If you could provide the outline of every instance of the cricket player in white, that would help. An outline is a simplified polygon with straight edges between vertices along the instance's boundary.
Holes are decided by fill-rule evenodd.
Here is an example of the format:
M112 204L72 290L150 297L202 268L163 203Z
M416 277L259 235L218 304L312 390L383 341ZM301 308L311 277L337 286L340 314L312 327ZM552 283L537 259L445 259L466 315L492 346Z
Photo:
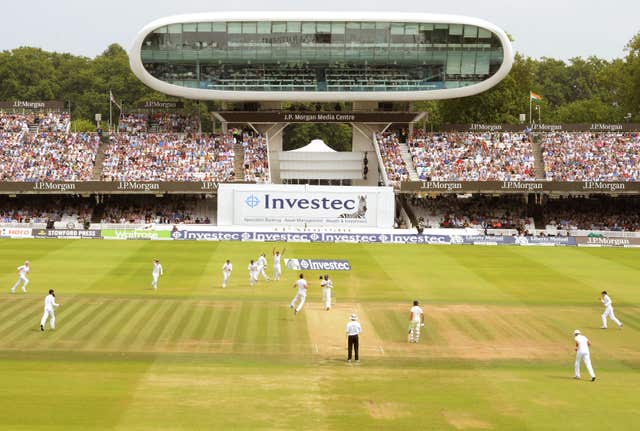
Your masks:
M324 275L325 278L321 277L321 284L323 295L323 299L325 310L328 311L331 309L332 297L332 291L333 285L331 280L330 280L328 275Z
M223 277L222 288L226 288L227 283L229 279L233 268L231 263L230 260L226 260L226 261L223 265L222 269L223 273Z
M297 288L298 292L290 304L290 308L294 309L294 314L297 314L302 308L306 300L308 286L307 282L304 278L304 274L300 274L299 279L294 283L293 288ZM299 300L299 303L297 307L295 305Z
M347 360L350 364L352 357L352 350L355 354L355 360L356 364L359 364L359 335L362 331L362 328L360 324L357 320L357 314L352 314L349 322L346 327L346 332L348 343L348 358Z
M424 313L417 300L414 300L412 308L410 310L410 324L409 328L408 339L409 343L419 343L420 333L421 327L424 327Z
M592 383L596 378L590 359L590 352L589 347L591 344L589 340L586 336L582 335L580 331L576 329L574 333L576 345L575 374L575 379L580 379L580 362L583 361L591 378Z
M281 266L281 262L282 254L283 256L286 249L285 247L282 252L281 254L278 250L277 251L274 247L273 252L273 277L274 281L276 281L280 279L282 273Z
M152 275L153 279L151 285L153 289L157 289L158 281L159 277L163 275L163 268L158 259L154 259Z
M265 255L264 253L258 258L257 262L258 270L258 276L262 275L266 281L270 281L270 279L266 273L265 270L266 265L267 267L267 260ZM256 279L257 281L257 276Z
M249 278L249 282L250 286L254 286L258 279L258 265L252 260L251 259L249 266L248 264Z
M55 302L55 294L53 289L49 289L49 294L45 297L44 304L44 313L41 322L40 327L41 331L45 331L45 325L48 319L50 320L50 329L53 330L55 329L55 320L54 307L59 307L60 305Z
M601 301L605 309L601 317L602 319L602 329L607 329L607 317L608 317L617 324L620 329L624 326L621 321L617 319L614 313L612 305L612 301L608 295L606 291L601 291Z
M18 286L22 283L22 289L26 294L26 286L28 285L29 281L26 276L30 270L30 266L29 261L25 261L23 265L17 268L19 274L19 278L16 282L11 289L11 293L15 293Z

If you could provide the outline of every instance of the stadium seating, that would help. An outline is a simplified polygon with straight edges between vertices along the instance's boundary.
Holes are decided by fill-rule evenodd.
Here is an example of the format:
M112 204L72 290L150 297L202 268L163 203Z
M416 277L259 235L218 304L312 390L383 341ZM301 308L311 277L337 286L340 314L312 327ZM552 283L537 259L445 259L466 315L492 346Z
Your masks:
M56 132L65 133L69 131L70 123L70 115L65 112L40 112L18 113L6 113L0 112L0 131L17 133L30 131L35 132Z
M266 141L262 136L253 136L245 133L242 138L242 143L244 154L244 181L251 182L266 183L270 182L268 149Z
M579 181L588 180L611 181L640 181L640 133L548 133L542 135L543 156L547 180L564 181Z

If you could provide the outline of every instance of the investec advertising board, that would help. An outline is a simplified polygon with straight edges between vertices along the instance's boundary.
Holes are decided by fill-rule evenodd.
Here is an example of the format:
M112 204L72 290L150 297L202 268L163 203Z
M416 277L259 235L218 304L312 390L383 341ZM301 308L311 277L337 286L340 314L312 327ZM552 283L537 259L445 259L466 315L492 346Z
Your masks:
M344 187L292 185L221 184L218 190L218 225L255 226L333 226L338 228L342 226L391 228L393 224L395 204L393 189L389 187Z

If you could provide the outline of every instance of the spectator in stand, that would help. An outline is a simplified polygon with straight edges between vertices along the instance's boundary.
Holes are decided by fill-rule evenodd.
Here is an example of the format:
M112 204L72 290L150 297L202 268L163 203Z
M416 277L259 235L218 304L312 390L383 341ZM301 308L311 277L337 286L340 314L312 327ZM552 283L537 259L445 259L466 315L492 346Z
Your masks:
M121 134L110 137L110 142L105 151L102 179L109 181L231 181L235 178L234 165L233 138L228 135L201 136L191 135L184 136L173 134L146 134L132 135Z
M414 165L420 180L445 181L522 181L535 179L534 156L528 134L518 133L457 133L453 132L441 134L426 134L414 136L408 140Z
M2 135L0 149L0 181L86 181L92 178L96 154L99 143L97 135L79 133L75 134L53 133L46 132L33 135L24 135L12 136Z
M384 164L385 171L389 180L395 183L408 180L409 178L408 172L405 161L402 157L399 146L400 144L398 136L390 133L386 133L382 134L377 134L376 138Z
M122 133L132 134L145 133L148 131L148 115L145 113L131 113L127 114L121 115L118 126L118 131Z
M571 197L555 199L549 199L544 208L544 218L546 225L551 225L563 230L597 230L620 231L640 231L640 196L625 196L615 197L601 196L595 197Z
M242 133L242 144L244 152L244 181L251 182L268 183L270 180L269 176L268 153L268 148L265 139L261 136L254 136L247 133Z
M586 180L603 181L640 181L640 133L551 133L543 134L541 143L547 181L582 181Z

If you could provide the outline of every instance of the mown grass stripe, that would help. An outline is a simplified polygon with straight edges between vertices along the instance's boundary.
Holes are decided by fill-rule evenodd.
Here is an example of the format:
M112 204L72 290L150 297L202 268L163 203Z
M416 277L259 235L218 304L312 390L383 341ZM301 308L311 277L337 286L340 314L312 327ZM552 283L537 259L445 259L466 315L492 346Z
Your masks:
M129 317L130 313L136 306L138 301L129 299L119 303L117 309L110 315L108 320L99 328L94 336L86 346L86 350L109 350L113 347L111 343L121 329L124 323Z
M98 307L98 311L93 315L91 317L90 321L76 332L72 334L73 339L78 340L79 344L79 348L86 348L86 343L81 343L91 338L99 329L104 320L109 319L114 308L114 300L110 299L103 299Z
M122 351L132 351L133 347L131 344L132 339L136 336L138 328L143 327L145 316L153 309L154 305L157 301L154 300L150 301L144 301L140 300L136 301L137 306L120 332L112 342L115 350Z
M35 300L30 298L25 300L16 300L7 311L5 314L4 312L0 321L0 333L4 333L6 329L14 323L14 319L18 318L23 315L33 313L33 310L40 308Z
M236 305L234 304L233 308L230 310L224 323L224 331L222 336L220 339L220 351L227 353L232 351L234 343L236 340L236 334L242 314L243 307L240 304Z
M52 336L48 338L49 344L53 345L58 342L61 338L64 338L62 345L66 348L72 347L77 349L75 334L82 328L89 324L95 315L96 311L100 309L100 305L91 303L85 300L80 300L82 308L78 311L70 313L65 309L65 321L58 320L58 316L56 316L56 332ZM58 310L56 310L56 314L58 314Z
M188 301L184 300L185 301L179 301L173 310L161 331L161 333L155 344L159 350L166 350L170 343L171 337L175 331L175 329L178 324L183 318L188 311L189 308Z
M183 337L186 332L186 327L190 324L194 314L195 310L195 305L194 301L185 301L186 309L178 323L174 328L173 332L169 338L169 342L173 349L175 349L176 345Z
M145 323L145 327L149 328L148 335L146 335L145 341L146 345L145 350L152 351L156 351L161 336L169 320L170 320L176 309L175 301L171 300L165 300L160 302L160 304L153 317L149 321Z
M265 327L265 334L266 341L268 345L268 351L272 353L280 350L278 346L281 342L280 335L280 325L278 311L277 307L272 304L267 308L266 324Z
M204 314L206 302L202 301L193 302L192 311L190 314L190 318L182 334L181 339L177 340L179 350L188 352L197 351L201 345L202 341L201 339L196 337L195 332Z
M222 343L226 341L224 338L226 330L230 320L231 313L236 307L231 305L226 305L224 308L216 310L215 313L211 311L212 318L205 332L205 338L210 343L207 349L208 352L218 352L222 351L224 347Z
M234 343L233 346L233 352L242 352L248 350L249 339L248 336L250 327L249 322L255 318L255 304L252 300L251 302L244 302L241 306L239 312L240 317L233 338Z
M206 306L201 306L201 311L202 313L193 331L193 337L196 339L201 341L202 343L197 350L199 352L203 352L207 350L208 344L211 341L207 335L207 329L214 315L218 311L221 309L219 306L214 307L207 304Z
M147 309L141 316L137 325L133 327L129 337L127 339L127 344L128 350L137 351L147 351L145 339L149 324L155 314L163 301L154 300L149 302Z
M0 310L0 322L6 322L12 318L16 314L21 314L21 311L27 307L32 306L36 303L34 298L16 298L4 301L3 306Z

